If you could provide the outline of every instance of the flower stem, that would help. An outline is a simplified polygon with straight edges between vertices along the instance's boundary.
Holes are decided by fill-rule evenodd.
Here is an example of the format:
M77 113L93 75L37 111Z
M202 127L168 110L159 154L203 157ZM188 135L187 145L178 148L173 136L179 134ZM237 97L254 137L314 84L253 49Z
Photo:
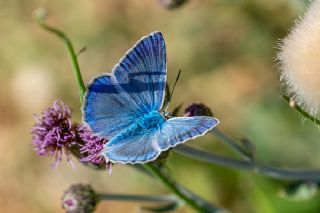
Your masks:
M181 202L176 196L172 195L137 195L131 194L133 195L123 194L116 194L96 193L97 197L98 195L98 200L101 201L106 200L106 201L110 200L126 202L149 202L156 203L162 203L161 206L158 204L158 206L152 207L143 207L142 205L141 209L142 211L155 212L173 211L180 207Z
M210 133L217 137L220 140L225 144L231 148L233 150L242 156L243 158L247 160L251 160L251 158L243 148L235 141L234 141L224 134L223 132L216 128L214 128L214 129L210 131Z
M181 189L172 179L165 174L164 174L162 170L151 164L144 164L144 168L159 179L162 183L184 202L195 210L200 213L209 213L218 212L219 210L215 208L208 209L208 207L204 205L202 205L190 196L191 195L185 192L188 192ZM221 209L220 212L222 212Z
M116 200L123 201L142 202L173 202L177 203L179 201L175 196L169 195L161 195L163 196L157 195L131 195L117 194L113 194L97 193L99 200Z
M291 107L297 111L306 118L314 123L318 126L320 126L320 120L311 115L305 111L299 106L296 104L291 105L290 103L291 101L290 97L289 97L285 95L282 96L282 97L285 101L289 103Z
M182 144L176 147L175 147L174 151L197 160L205 162L212 163L227 167L243 170L249 171L269 177L282 180L308 181L320 181L320 170L292 170L262 165L254 161L239 160L231 158L213 154L208 152L193 148Z
M76 54L72 43L65 33L57 29L46 24L45 21L46 11L42 10L44 9L38 9L40 10L36 11L35 18L37 23L44 29L49 32L54 34L55 35L63 41L67 49L69 55L71 59L72 67L73 72L77 81L78 86L79 90L81 103L82 103L85 92L85 85L83 81L78 62L77 58L77 54Z

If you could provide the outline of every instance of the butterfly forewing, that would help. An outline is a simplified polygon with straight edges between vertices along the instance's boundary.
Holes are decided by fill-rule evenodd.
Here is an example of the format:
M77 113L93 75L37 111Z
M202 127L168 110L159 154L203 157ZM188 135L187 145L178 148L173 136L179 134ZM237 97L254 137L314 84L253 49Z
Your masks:
M141 40L136 46L132 48L114 69L114 76L121 85L124 90L146 113L155 110L160 110L163 100L166 81L166 53L165 44L161 33L157 32Z
M164 95L164 90L166 82L166 52L164 40L160 32L155 32L143 38L130 50L126 54L113 69L112 73L101 75L92 80L88 87L83 108L84 120L91 128L94 132L109 139L120 133L123 129L128 127L138 118L154 110L160 110L163 103Z

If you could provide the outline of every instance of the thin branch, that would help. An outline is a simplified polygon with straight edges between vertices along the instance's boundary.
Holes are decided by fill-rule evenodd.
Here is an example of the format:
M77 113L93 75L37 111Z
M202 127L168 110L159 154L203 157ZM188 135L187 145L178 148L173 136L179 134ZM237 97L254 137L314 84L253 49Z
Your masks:
M305 111L299 106L296 103L292 104L291 103L292 100L288 96L284 95L281 97L289 104L291 108L295 109L297 111L306 118L314 123L318 126L320 126L320 120L311 115Z
M193 193L191 193L183 187L179 185L174 181L173 182L172 178L165 174L163 171L152 164L144 164L143 167L153 175L157 177L161 182L177 196L196 211L200 213L210 213L225 212L225 211L216 207L215 207L202 199L203 198L199 199L199 197L193 196Z
M142 206L141 209L145 211L152 212L164 212L173 211L178 208L181 204L181 202L176 196L172 195L150 195L120 194L99 193L97 193L98 199L100 201L104 200L106 201L110 200L114 201L129 202L145 202L158 203L162 203L157 206L152 207L148 206L149 207Z
M174 150L179 153L192 158L198 160L205 162L216 164L227 167L243 170L249 171L269 177L282 180L289 180L310 181L320 181L320 170L295 170L279 168L268 166L262 165L256 162L252 161L247 161L234 159L214 154L204 151L187 146L182 144L183 145L176 146Z
M174 196L172 195L139 195L115 194L97 193L99 200L116 200L123 201L142 202L174 202L176 203L180 201Z
M251 160L251 156L249 156L247 152L244 150L242 146L241 146L235 141L231 139L223 133L223 132L216 128L215 128L209 132L212 134L225 144L228 146L237 153L241 155L244 159L249 160Z
M63 41L66 47L72 63L72 69L74 74L77 81L78 86L80 94L80 98L81 102L82 103L86 88L82 78L79 65L77 59L77 55L75 51L72 43L65 33L57 29L46 24L45 21L46 11L43 9L38 9L40 10L36 11L35 17L36 21L42 28L58 37L59 38Z
M178 183L179 182L174 182L175 187L184 194L188 197L192 198L192 200L193 200L207 210L208 213L213 213L211 212L220 213L228 213L226 210L213 206L211 203L199 196L195 194L191 191ZM137 164L132 166L134 168L141 172L150 177L155 177L153 173L152 173L142 164ZM167 173L162 170L160 170L160 174L161 172L162 176L169 177L166 179L171 179L168 175Z

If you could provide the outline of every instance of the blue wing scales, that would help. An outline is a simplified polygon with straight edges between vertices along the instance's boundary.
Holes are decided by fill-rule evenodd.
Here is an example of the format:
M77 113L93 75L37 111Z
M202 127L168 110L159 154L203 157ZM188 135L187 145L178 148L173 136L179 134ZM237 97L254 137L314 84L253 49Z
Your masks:
M156 159L162 151L168 150L168 149L186 141L205 134L219 123L217 119L209 117L199 116L195 117L180 117L168 119L160 128L154 129L152 131L134 132L134 134L128 134L124 137L116 138L112 139L107 145L104 155L112 162L129 163L133 164L138 163L144 163Z
M203 116L196 116L194 117L176 117L169 119L165 122L160 130L158 142L158 146L163 150L167 150L168 148L173 147L190 139L193 139L197 137L201 136L205 134L217 125L218 125L219 121L215 118Z
M88 88L88 93L86 99L84 111L84 119L86 123L88 123L94 132L109 139L114 136L134 122L137 117L143 112L137 106L134 102L132 102L113 77L106 75L107 76L102 76L94 80L92 84ZM122 93L122 96L118 95Z
M166 80L166 50L165 43L160 32L157 32L143 39L135 46L130 50L114 69L114 75L118 82L120 82L123 89L131 96L133 100L137 101L141 108L148 112L155 110L159 111L163 103Z
M160 154L161 150L157 146L157 140L156 135L157 131L151 131L143 132L143 134L129 135L120 139L115 138L108 142L112 142L107 144L107 146L103 154L107 157L108 160L112 162L127 163L132 163L130 164L139 163L143 163L154 159Z

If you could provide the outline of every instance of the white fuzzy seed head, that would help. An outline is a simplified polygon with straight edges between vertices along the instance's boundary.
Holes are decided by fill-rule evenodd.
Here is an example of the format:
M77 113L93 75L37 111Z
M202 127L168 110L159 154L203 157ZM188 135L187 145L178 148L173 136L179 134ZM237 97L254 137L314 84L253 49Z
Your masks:
M282 42L278 56L281 66L281 80L287 84L289 93L291 94L294 101L299 105L312 114L317 114L320 110L320 0L314 0L305 14L298 22L290 34Z

